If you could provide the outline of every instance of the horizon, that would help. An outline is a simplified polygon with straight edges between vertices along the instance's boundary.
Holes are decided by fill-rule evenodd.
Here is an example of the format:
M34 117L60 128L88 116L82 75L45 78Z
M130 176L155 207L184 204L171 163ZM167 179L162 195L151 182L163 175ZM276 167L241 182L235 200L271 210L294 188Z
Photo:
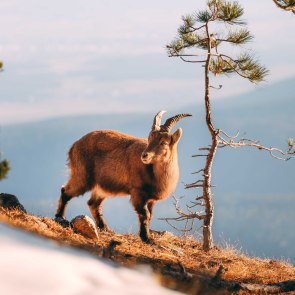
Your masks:
M98 112L94 111L86 113L75 113L61 114L49 116L23 119L19 121L17 120L13 122L4 123L0 124L0 136L1 134L1 128L22 124L33 124L37 123L48 122L56 120L71 119L75 118L101 116L116 115L120 115L124 116L141 114L145 115L158 112L160 109L134 110L127 109L123 111L119 110L104 112ZM269 85L264 85L264 87L258 87L255 89L250 89L246 92L240 93L237 95L233 94L213 102L214 105L218 105L221 101L225 103L229 102L233 102L239 104L238 99L243 96L257 94L261 91L269 89L274 89L284 83L292 82L295 80L295 76L275 82ZM192 102L182 105L178 107L182 110L190 109L194 103L196 107L200 105L203 107L203 102L201 99L200 101ZM177 107L173 106L170 110L166 110L170 113L177 113ZM261 95L256 98L261 99L265 99L264 95ZM240 104L244 103L242 100ZM254 105L254 102L251 103Z

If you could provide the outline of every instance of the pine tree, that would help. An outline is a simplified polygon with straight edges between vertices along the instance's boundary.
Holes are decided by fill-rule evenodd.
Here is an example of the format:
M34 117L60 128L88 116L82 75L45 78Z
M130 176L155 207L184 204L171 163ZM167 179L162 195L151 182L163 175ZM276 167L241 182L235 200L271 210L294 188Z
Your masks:
M171 220L190 220L198 219L203 221L203 250L210 250L213 246L212 228L214 213L211 185L212 167L216 153L219 147L229 146L234 147L250 146L268 151L273 157L286 160L289 159L288 155L293 154L294 150L293 144L289 145L289 149L285 152L271 147L265 147L255 141L243 138L237 141L238 135L232 137L220 129L216 128L212 120L211 107L211 89L210 80L212 76L237 74L253 83L258 83L264 80L268 72L266 68L260 65L256 58L248 51L241 51L237 56L233 56L231 47L246 44L254 38L247 29L245 21L242 18L244 11L237 1L231 2L220 0L211 0L207 2L207 9L188 15L182 17L182 24L179 28L177 38L167 45L167 49L169 57L178 57L185 62L201 64L204 73L205 91L204 95L206 119L206 124L211 137L211 143L208 147L200 148L201 151L206 151L206 154L196 156L205 156L205 167L196 173L202 173L202 178L191 184L186 185L186 188L196 188L202 190L202 195L197 197L192 206L187 206L189 213L186 213L181 210L177 201L175 205L178 215L182 218L165 218L166 221ZM205 207L204 213L200 212L193 212L191 208L197 204Z

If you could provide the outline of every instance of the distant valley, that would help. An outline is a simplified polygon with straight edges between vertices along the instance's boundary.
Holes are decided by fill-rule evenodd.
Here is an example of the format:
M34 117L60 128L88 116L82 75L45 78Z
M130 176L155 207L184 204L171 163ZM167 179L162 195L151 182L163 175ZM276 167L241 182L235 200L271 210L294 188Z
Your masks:
M214 169L213 181L216 186L214 190L215 211L214 230L215 238L219 243L229 242L254 255L289 258L295 264L295 234L294 230L295 220L295 186L294 177L295 159L285 162L273 159L265 152L248 149L243 150L221 149L218 153ZM17 195L26 208L31 212L38 215L54 216L60 188L67 178L67 152L72 143L83 135L95 129L114 129L126 133L146 138L149 131L154 114L108 114L110 115L67 117L32 123L2 126L0 136L0 149L10 161L12 169L7 180L0 182L0 192L7 192ZM265 87L244 95L213 102L213 115L215 119L215 125L234 135L239 129L242 135L245 131L247 137L260 140L263 144L284 148L288 137L295 137L295 84L293 79L284 81L270 87ZM182 120L178 125L183 128L183 137L179 146L181 177L175 196L184 196L183 205L199 193L192 190L184 190L184 185L197 179L190 173L202 168L203 159L190 157L198 152L198 148L208 144L208 134L204 124L204 106L196 104L177 110L167 109L167 116L182 112L191 112L194 117ZM137 218L127 198L115 198L107 201L104 208L106 220L112 228L119 232L137 231ZM173 230L157 217L175 216L172 198L157 205L152 227L161 230ZM87 196L76 199L70 204L67 213L69 219L79 214L90 214L86 205Z

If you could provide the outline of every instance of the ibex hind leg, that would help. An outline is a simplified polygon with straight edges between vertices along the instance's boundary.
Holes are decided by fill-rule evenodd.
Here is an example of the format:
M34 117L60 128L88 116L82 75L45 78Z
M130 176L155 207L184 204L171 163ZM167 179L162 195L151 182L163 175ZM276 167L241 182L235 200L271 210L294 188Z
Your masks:
M74 197L84 194L87 190L88 189L83 186L79 186L75 185L75 183L71 181L69 181L67 185L61 188L61 193L58 204L58 207L56 211L55 217L64 219L65 218L65 214L66 208L70 200Z
M69 201L72 199L72 196L66 194L65 191L64 187L61 188L61 193L58 204L58 207L56 211L55 218L65 218L65 211Z
M102 205L105 199L105 198L97 196L96 193L92 193L92 194L88 202L89 209L96 223L97 227L101 230L111 232L110 228L108 226L105 221L104 217L102 213Z

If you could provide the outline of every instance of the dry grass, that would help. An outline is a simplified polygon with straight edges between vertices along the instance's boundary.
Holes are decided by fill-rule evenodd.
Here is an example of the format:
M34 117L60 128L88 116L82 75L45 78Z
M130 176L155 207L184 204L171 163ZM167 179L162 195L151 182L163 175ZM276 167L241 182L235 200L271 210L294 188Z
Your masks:
M165 234L153 234L156 245L147 245L141 242L137 235L129 234L123 235L103 232L99 233L99 240L89 239L73 232L72 228L64 228L51 219L44 217L38 217L20 212L16 210L9 211L0 207L0 222L31 232L44 237L52 239L63 245L74 246L88 251L99 256L103 256L111 241L114 240L122 243L115 248L115 250L109 258L116 262L126 266L132 266L140 264L148 264L154 269L156 273L161 273L161 281L164 285L187 292L191 292L194 284L192 279L182 279L180 283L179 277L184 276L181 266L183 266L186 272L194 276L213 277L221 264L227 269L222 278L227 281L263 284L274 283L287 280L295 279L295 267L287 262L265 259L251 258L239 253L235 249L230 247L222 248L216 248L207 253L202 250L201 244L189 238L183 239L166 232ZM171 279L175 273L175 279Z

